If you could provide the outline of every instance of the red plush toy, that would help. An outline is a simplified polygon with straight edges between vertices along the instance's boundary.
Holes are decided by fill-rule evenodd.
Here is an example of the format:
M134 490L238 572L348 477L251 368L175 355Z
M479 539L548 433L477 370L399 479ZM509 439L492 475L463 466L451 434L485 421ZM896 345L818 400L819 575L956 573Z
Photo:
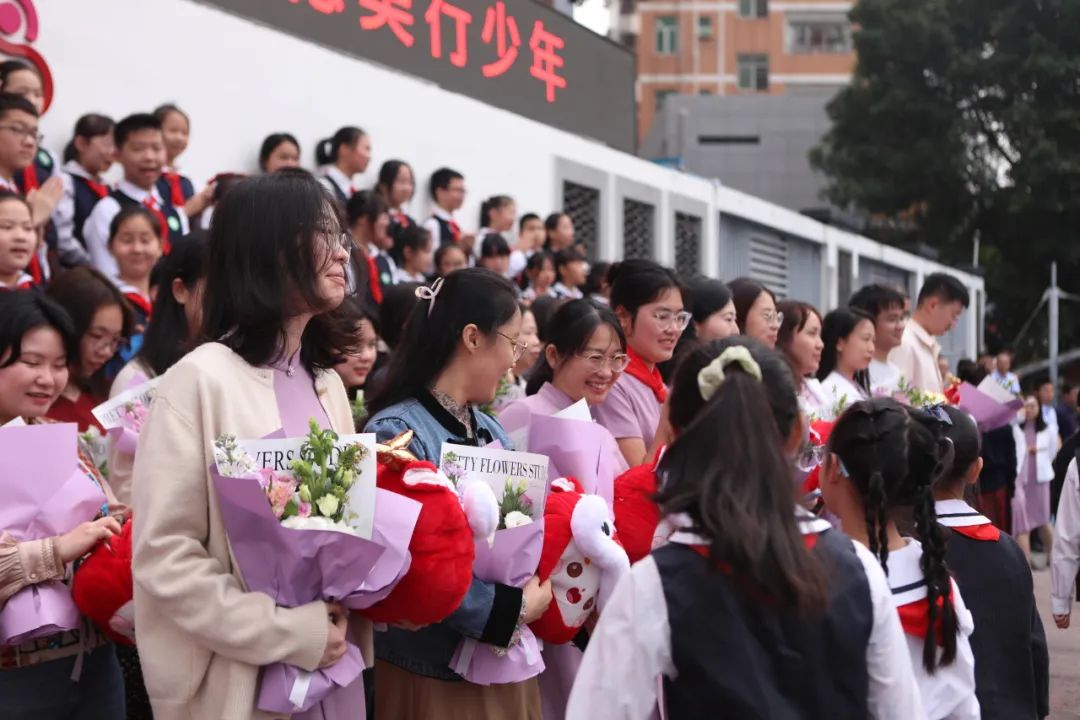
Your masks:
M373 621L383 623L407 623L419 626L440 622L456 610L463 600L472 582L472 568L475 554L474 535L453 485L448 478L430 463L417 460L405 449L412 436L410 432L378 448L379 464L377 478L378 487L395 492L420 502L422 506L410 543L411 564L407 573L386 598L360 613Z
M633 565L652 551L654 538L661 518L659 508L653 499L658 491L658 481L655 469L662 451L655 462L642 464L628 470L615 479L613 508L616 527L620 541Z
M120 644L134 645L134 616L132 562L132 522L129 518L123 525L121 533L99 543L79 566L74 575L71 590L74 602L79 611L95 623L108 637Z
M551 579L554 600L543 615L529 626L537 637L547 642L558 644L570 642L595 609L601 609L623 573L629 569L629 560L618 541L607 504L599 496L585 494L579 482L571 478L561 478L552 482L544 513L544 542L537 574L542 582Z
M809 438L812 445L823 447L827 445L828 440L834 425L833 421L818 420L811 423L809 431ZM820 489L820 482L821 464L817 464L809 473L803 482L802 491L804 495L808 495Z

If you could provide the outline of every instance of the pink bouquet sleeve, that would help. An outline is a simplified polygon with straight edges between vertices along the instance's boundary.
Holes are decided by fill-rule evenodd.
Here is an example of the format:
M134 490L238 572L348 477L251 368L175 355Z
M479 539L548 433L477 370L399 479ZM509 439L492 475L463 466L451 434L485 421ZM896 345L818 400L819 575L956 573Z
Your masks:
M579 481L587 494L600 495L611 508L613 502L615 477L624 471L621 454L607 430L594 422L551 416L534 415L529 430L528 446L531 452L547 456L549 460L549 478L572 477Z
M95 519L106 506L106 498L101 488L78 465L76 426L72 424L46 424L3 428L0 433L0 491L5 499L0 505L0 528L22 542L65 534L80 524ZM26 586L9 599L0 610L0 645L17 645L29 640L77 628L79 624L79 615L67 586L59 581Z

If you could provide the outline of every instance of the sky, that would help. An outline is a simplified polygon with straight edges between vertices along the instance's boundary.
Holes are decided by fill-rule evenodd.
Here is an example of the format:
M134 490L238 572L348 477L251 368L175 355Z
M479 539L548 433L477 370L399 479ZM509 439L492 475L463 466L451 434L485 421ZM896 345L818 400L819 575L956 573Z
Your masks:
M580 24L585 26L602 35L607 35L610 23L609 9L605 6L605 0L586 0L580 5L575 7L573 13L574 19Z

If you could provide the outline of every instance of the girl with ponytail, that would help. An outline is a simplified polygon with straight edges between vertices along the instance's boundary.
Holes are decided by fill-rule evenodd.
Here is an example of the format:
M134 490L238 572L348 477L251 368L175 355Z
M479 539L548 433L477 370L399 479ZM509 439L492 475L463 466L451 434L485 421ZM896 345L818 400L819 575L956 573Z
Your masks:
M668 542L637 562L616 588L590 640L569 704L567 719L646 720L661 701L669 718L733 717L744 718L886 718L900 720L925 717L885 574L870 552L797 506L791 459L803 443L803 425L790 366L783 356L742 335L695 347L679 364L671 388L670 413L675 438L658 463L660 511L675 529ZM661 678L664 682L663 700L657 697ZM617 533L624 537L617 512Z
M956 451L951 441L938 437L911 416L910 411L889 398L858 402L841 415L831 433L821 486L827 508L838 516L845 531L869 548L886 571L929 720L981 717L975 691L974 660L969 639L975 627L945 560L945 534L935 514L933 483L949 471ZM901 537L895 517L904 510L911 510L919 539Z
M321 181L326 188L331 191L342 208L356 191L353 182L353 176L363 173L367 169L371 156L371 144L369 136L360 128L352 126L341 127L332 137L318 141L315 150L315 155Z

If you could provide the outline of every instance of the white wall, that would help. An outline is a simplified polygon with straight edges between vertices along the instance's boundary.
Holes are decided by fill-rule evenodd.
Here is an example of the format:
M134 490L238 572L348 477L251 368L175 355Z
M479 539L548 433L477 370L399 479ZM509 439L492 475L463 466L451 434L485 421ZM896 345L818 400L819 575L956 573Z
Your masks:
M426 181L433 170L446 164L465 173L469 195L462 217L465 228L476 224L480 201L491 194L508 194L516 198L519 210L545 214L561 205L561 184L567 164L587 167L602 195L600 255L610 260L621 256L622 241L612 230L621 227L622 194L635 186L646 186L657 202L656 257L668 263L674 258L672 209L689 202L705 206L702 268L717 268L720 249L719 214L730 213L822 245L826 295L815 300L827 308L835 305L836 250L840 248L909 270L920 277L945 267L843 231L705 179L680 173L368 62L353 59L188 0L51 0L37 4L41 32L35 46L51 66L57 88L54 104L42 122L47 147L62 149L79 114L101 111L116 118L173 100L189 113L193 121L191 146L179 163L187 174L202 182L220 171L255 171L260 140L271 132L290 131L301 141L304 165L311 167L315 143L342 125L359 125L373 138L374 159L360 186L371 186L380 163L389 158L407 159L417 174L418 188L411 212L421 217L427 214ZM972 311L964 319L969 353L978 348L980 324ZM955 272L974 292L984 290L982 278Z

